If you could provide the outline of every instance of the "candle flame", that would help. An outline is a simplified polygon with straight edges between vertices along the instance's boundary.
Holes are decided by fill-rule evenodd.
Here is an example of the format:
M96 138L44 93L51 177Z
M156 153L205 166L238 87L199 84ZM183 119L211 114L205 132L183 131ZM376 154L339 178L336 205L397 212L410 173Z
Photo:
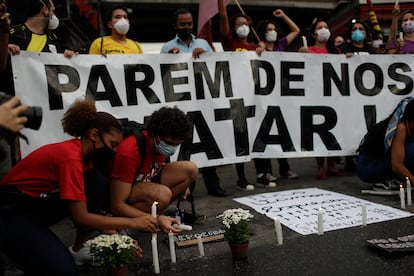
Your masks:
M401 190L403 187L401 184L400 186Z
M158 205L158 203L159 202L155 201L154 200L153 205Z

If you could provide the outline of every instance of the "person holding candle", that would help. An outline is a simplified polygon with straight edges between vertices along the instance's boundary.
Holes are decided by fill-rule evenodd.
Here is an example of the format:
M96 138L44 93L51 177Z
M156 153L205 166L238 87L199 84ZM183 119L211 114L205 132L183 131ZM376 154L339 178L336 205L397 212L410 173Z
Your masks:
M412 183L414 180L414 102L412 97L406 97L397 105L392 114L382 121L370 128L362 140L358 150L357 163L357 175L364 181L374 183L374 189L398 190L400 184L404 184L406 177Z
M409 10L402 13L401 18L401 24L400 24L402 31L400 37L393 39L388 45L388 54L414 54L414 11ZM393 12L393 21L398 21L399 11L399 7L397 7L396 11ZM392 26L391 29L397 29L397 26Z
M172 202L180 197L185 200L190 192L189 186L196 178L198 174L198 167L192 161L185 161L167 162L167 158L174 154L180 144L191 137L192 129L192 124L188 116L182 111L176 107L162 107L151 115L142 133L145 138L145 145L138 144L136 137L132 135L124 139L120 145L115 156L112 173L111 196L111 207L113 214L130 218L144 216L151 212L151 207L154 201L158 202L157 209L157 214L161 214ZM158 219L159 227L167 233L171 230L175 233L182 231L172 226L174 223L179 224L179 220L167 216L159 215ZM138 147L145 147L145 157L140 156Z
M157 220L150 215L132 218L118 217L111 217L95 214L89 211L88 195L85 190L84 179L85 172L92 168L92 157L100 151L100 157L111 158L118 148L122 140L122 129L117 119L107 112L97 112L93 101L85 100L77 100L67 110L62 120L63 131L76 138L56 143L46 145L35 150L16 164L0 182L0 251L16 262L17 266L26 273L32 275L78 275L76 264L71 252L49 227L69 215L77 227L113 232L113 229L128 228L155 232L157 228ZM137 249L137 256L142 256L142 251Z

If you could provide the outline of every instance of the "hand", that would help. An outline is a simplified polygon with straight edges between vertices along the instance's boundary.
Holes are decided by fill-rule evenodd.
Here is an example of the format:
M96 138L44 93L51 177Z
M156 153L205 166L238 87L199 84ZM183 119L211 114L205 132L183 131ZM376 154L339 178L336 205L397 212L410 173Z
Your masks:
M3 3L1 3L0 6L0 32L7 33L9 32L9 29L11 21L9 17L11 15L5 11L7 11L6 5Z
M190 194L191 193L189 188L187 187L185 191L184 190L184 194L183 194L181 199L184 200L188 199L187 198Z
M78 54L78 52L75 52L71 50L65 49L64 54L65 57L68 58L72 58L73 56Z
M305 53L309 53L309 49L306 47L303 46L299 48L298 51L299 52Z
M395 7L394 5L394 8L392 12L393 16L398 17L400 13L400 5L396 5Z
M265 47L260 45L256 48L256 52L258 56L262 56L260 55L265 51Z
M17 132L24 128L24 125L27 121L27 117L23 116L18 116L28 109L27 105L22 105L16 106L19 102L19 97L14 97L0 105L0 126L1 126L13 132Z
M169 53L176 54L180 52L180 49L176 47L175 47L171 49L167 52Z
M143 256L143 252L142 248L138 245L138 241L136 240L134 240L134 243L136 247L133 252L133 256L138 259L145 257Z
M18 45L14 44L8 44L9 53L11 53L13 55L19 55L20 53L20 47Z
M199 58L201 54L205 52L205 50L201 48L195 48L192 53L193 58L195 59Z
M180 229L178 229L172 226L173 224L177 224L181 223L178 220L178 219L162 215L161 214L158 218L158 224L161 230L162 229L165 233L169 233L171 231L174 233L180 233L183 231Z
M157 231L157 220L149 214L146 214L141 216L133 218L132 217L133 223L133 224L131 228L135 229L148 231L154 233L158 232Z
M273 15L276 17L283 17L285 15L283 11L281 9L277 9L273 11Z

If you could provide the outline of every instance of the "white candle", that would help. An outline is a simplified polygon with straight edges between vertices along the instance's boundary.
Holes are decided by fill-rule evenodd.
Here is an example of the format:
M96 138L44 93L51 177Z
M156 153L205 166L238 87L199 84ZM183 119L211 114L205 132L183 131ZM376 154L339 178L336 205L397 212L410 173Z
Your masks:
M302 39L303 45L306 49L307 47L308 49L307 40L305 36L302 36Z
M323 219L323 211L321 207L318 212L318 235L322 235L324 234Z
M170 251L171 261L172 263L176 263L176 254L175 249L174 236L173 232L170 231L168 234L169 241L169 245Z
M399 5L399 1L397 0L395 2L395 8Z
M184 224L173 224L172 226L175 228L183 230L190 231L192 230L192 226Z
M151 213L154 218L158 217L157 216L157 206L158 202L156 201L154 201L151 207Z
M411 183L408 177L406 177L406 186L407 192L406 190L407 194L407 205L410 206L412 205L412 198L411 187Z
M401 209L405 209L405 198L404 189L402 185L400 185L400 197L401 205Z
M200 256L205 256L204 248L202 239L201 235L198 235L197 237L197 241L199 253Z
M362 225L365 226L367 225L367 210L366 205L362 205Z
M403 39L403 32L400 32L399 34L399 38L402 39Z
M153 261L154 271L155 274L159 274L160 272L159 262L158 255L157 240L155 235L155 237L153 236L151 240L152 250Z
M277 242L278 245L282 245L283 243L283 236L282 229L281 225L280 220L279 218L275 218L274 223L275 230L276 234Z

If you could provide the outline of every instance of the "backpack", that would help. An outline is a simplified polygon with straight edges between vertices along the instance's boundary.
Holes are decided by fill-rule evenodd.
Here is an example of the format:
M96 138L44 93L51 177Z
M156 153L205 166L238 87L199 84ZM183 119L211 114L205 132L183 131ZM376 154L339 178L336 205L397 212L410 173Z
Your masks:
M385 154L384 141L385 134L389 121L389 117L371 127L360 143L358 150L359 153L365 155L374 159L380 159L384 157L386 153Z
M141 161L140 165L137 171L138 175L141 170L143 166L145 158L146 152L146 138L142 132L142 130L146 129L145 125L134 121L131 121L127 119L123 120L120 120L121 126L123 130L123 134L124 138L134 135L136 139L138 147L138 153L140 157Z

